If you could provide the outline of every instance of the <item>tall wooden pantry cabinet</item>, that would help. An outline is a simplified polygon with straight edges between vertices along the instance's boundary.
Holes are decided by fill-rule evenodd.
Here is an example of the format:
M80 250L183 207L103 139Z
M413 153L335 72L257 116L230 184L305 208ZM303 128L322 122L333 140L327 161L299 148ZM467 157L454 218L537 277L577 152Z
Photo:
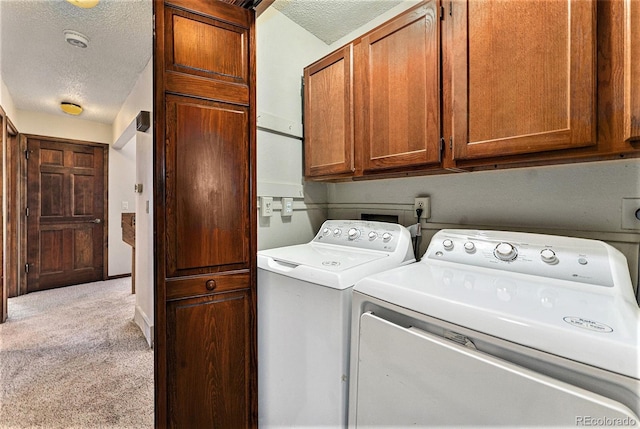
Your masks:
M255 59L254 12L219 1L191 0L154 1L155 28L154 43L154 108L155 128L154 173L155 316L156 426L162 428L242 428L257 427L256 279L256 213Z

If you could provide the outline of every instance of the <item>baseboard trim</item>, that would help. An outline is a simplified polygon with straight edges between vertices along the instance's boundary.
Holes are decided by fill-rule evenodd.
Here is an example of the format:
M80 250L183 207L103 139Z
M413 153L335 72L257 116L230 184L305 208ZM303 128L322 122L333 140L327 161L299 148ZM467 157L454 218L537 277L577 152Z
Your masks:
M110 280L122 278L131 277L131 273L127 273L123 274L107 276L106 280Z
M141 330L150 347L153 348L153 325L150 323L148 318L140 306L136 305L134 317L134 321L138 326Z

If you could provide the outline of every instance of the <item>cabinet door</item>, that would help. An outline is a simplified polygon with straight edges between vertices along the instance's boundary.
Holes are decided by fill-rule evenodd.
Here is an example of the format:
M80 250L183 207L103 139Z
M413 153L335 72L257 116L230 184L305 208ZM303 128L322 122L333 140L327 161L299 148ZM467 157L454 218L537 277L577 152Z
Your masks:
M451 3L451 76L452 128L455 159L469 159L531 153L595 145L596 118L595 114L596 56L595 2L591 0L568 0L548 1L526 0L459 0Z
M257 426L256 283L255 124L255 49L253 12L218 1L198 0L169 0L154 2L156 28L154 40L154 152L155 362L156 427L242 428Z
M637 0L625 0L625 39L624 43L625 55L625 68L624 72L625 76L625 111L624 134L625 140L629 140L633 141L640 140L640 2Z
M348 45L304 69L304 139L305 161L305 176L312 177L331 175L349 174L354 171L353 89L352 46Z
M363 171L368 171L411 166L418 166L439 162L440 110L439 98L440 42L439 19L435 1L431 1L407 13L403 14L363 37L358 47L362 51L358 58L362 61L356 62L357 76L362 76L362 101L358 109L364 114L361 128Z
M170 302L167 309L167 337L170 344L167 367L169 400L169 426L179 428L245 428L250 426L251 370L250 362L247 358L251 349L251 322L249 318L251 301L248 290Z

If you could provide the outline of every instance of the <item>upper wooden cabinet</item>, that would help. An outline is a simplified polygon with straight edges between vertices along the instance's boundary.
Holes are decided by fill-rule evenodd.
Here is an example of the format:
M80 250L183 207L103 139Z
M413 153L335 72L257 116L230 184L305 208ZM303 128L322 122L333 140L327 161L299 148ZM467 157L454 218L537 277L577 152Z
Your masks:
M624 32L625 38L624 43L625 103L624 134L625 140L640 140L640 1L636 0L624 0L625 7L624 16Z
M452 18L449 22L451 34L451 74L453 153L455 159L483 158L589 146L596 144L596 41L595 2L591 0L538 1L534 0L466 0L453 2L449 5Z
M347 178L387 177L584 161L606 160L640 156L640 31L635 23L640 21L640 0L553 0L455 0L450 1L426 1L399 15L310 67L353 50L353 89L332 88L333 106L326 106L327 97L313 97L308 86L305 99L305 106L321 105L325 110L346 115L350 105L354 115L354 140L346 143L345 134L336 135L335 121L305 116L305 151L312 154L340 144L340 161L345 162L352 147L354 167L344 164L338 174L327 169L315 175L317 161L306 159L306 177L318 180L343 180ZM325 143L318 146L317 134L325 133ZM346 134L348 119L341 116L342 129ZM316 91L325 94L330 90L316 86ZM345 78L337 83L344 86Z
M353 48L350 44L304 69L304 101L305 159L305 175L308 177L347 174L351 174L354 170L353 87Z
M356 113L361 115L356 123L357 149L362 148L362 169L366 171L412 166L422 166L440 161L439 141L440 133L440 113L439 98L440 76L440 57L439 18L435 0L403 14L364 36L356 48L356 85L360 91L356 99Z

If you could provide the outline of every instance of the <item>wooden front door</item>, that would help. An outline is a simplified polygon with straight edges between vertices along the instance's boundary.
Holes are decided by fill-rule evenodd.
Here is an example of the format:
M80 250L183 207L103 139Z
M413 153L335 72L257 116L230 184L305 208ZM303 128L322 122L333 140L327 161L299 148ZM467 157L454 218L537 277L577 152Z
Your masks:
M85 144L54 139L27 138L28 159L27 164L27 226L28 230L27 245L28 270L27 279L27 292L95 281L104 280L105 268L103 261L105 218L105 173L106 149L105 145Z

